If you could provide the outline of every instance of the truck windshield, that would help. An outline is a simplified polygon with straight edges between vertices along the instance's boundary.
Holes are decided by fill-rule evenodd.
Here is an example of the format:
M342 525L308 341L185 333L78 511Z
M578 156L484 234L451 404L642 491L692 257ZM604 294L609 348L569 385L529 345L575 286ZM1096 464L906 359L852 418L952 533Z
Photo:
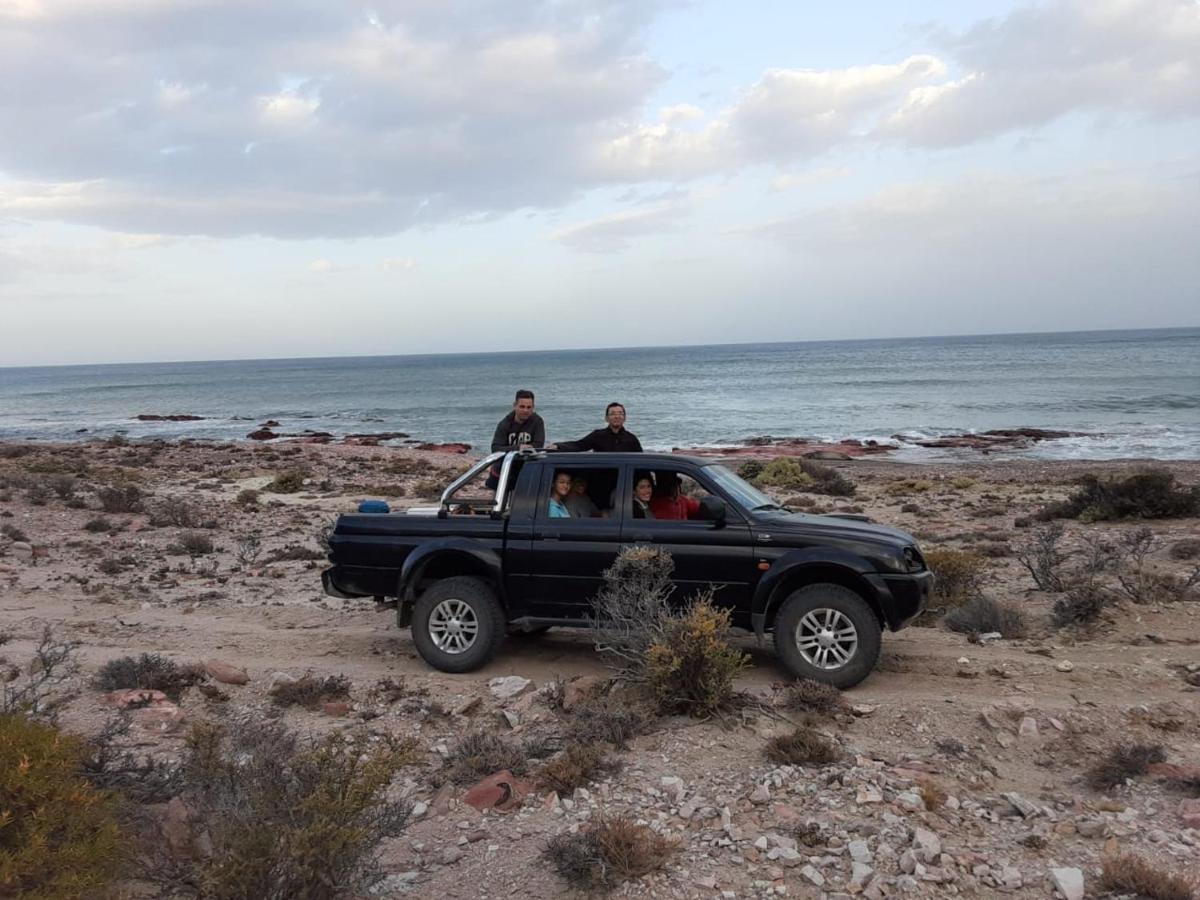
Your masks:
M745 510L753 510L762 508L771 509L783 509L780 505L724 466L717 464L705 466L705 470L719 486L731 496L737 504Z

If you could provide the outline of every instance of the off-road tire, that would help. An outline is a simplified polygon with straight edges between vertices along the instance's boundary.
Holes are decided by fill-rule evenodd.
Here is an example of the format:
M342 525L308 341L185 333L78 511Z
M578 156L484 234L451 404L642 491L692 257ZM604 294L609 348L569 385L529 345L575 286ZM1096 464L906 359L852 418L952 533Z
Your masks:
M840 689L852 687L866 678L874 669L880 653L882 629L878 617L861 595L844 586L828 583L818 583L803 587L791 593L785 600L774 622L774 640L777 654L785 666L793 675L828 683ZM832 642L840 649L828 652L825 661L830 667L819 666L814 659L822 653L818 635L826 621L834 626L829 632L842 637ZM853 650L847 650L849 642L848 628L853 628ZM798 642L797 633L804 623L800 633L805 642L803 649ZM837 655L848 652L849 656L843 662Z
M429 587L415 602L411 626L414 643L420 655L430 665L443 672L460 673L476 670L491 660L504 642L507 631L506 615L493 588L479 577L458 576L439 580ZM431 629L431 619L437 614L434 626L442 625L441 635L444 644L447 612L460 609L464 614L458 619L475 623L475 633L469 644L456 653L440 647Z

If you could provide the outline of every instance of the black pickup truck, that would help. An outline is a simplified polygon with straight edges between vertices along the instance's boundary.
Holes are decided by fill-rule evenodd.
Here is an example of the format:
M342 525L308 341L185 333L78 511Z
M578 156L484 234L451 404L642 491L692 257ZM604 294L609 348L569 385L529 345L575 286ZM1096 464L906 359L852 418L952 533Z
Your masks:
M773 636L777 654L791 673L847 688L867 677L877 661L883 628L899 630L923 610L934 581L912 536L856 516L812 515L785 509L719 463L672 454L519 452L497 453L482 460L447 487L438 506L393 513L340 514L329 539L331 567L323 572L324 591L336 597L396 598L400 627L411 626L417 650L430 665L447 672L473 671L491 659L509 633L542 631L553 626L585 627L605 572L623 546L652 543L669 551L674 561L675 598L682 602L704 588L716 586L715 602L730 609L733 626ZM557 475L571 475L570 517L551 501ZM483 475L498 466L500 483L494 495L483 488Z

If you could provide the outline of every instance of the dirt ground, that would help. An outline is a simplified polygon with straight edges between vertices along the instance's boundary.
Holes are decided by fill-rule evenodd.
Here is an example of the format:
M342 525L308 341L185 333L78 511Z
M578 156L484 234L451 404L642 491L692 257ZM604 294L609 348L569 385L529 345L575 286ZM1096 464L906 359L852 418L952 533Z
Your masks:
M627 813L680 843L662 871L621 885L617 896L690 897L1074 896L1069 869L1079 869L1087 896L1098 896L1101 856L1131 850L1172 871L1200 873L1200 826L1197 792L1148 774L1105 793L1089 788L1083 774L1120 741L1161 744L1167 762L1200 767L1200 601L1119 603L1088 630L1053 629L1047 616L1057 596L1039 591L1013 554L1033 531L1023 519L1070 492L1075 476L1128 474L1144 462L1040 462L998 459L916 466L875 459L832 464L858 485L852 498L803 495L818 510L854 508L917 535L923 549L976 550L986 554L983 593L1019 606L1031 624L1028 638L978 641L932 624L886 635L878 671L844 697L848 710L819 724L842 750L839 762L811 769L775 765L762 754L767 739L789 730L796 715L779 704L787 677L770 650L739 636L754 662L738 685L755 702L717 721L667 717L616 757L622 768L571 797L534 791L516 812L477 811L461 802L464 789L435 788L442 757L458 737L477 728L518 736L553 727L563 714L550 700L552 681L610 674L582 631L510 639L497 659L481 671L456 677L427 668L390 610L321 594L321 530L364 497L387 497L395 507L419 503L464 467L466 457L378 447L95 442L69 445L0 445L0 630L11 639L0 650L13 663L28 658L46 624L77 645L81 666L59 720L65 728L94 734L112 714L88 679L107 660L150 651L183 662L222 660L247 670L249 684L220 686L230 699L217 703L190 689L179 704L180 722L131 730L129 739L141 752L180 754L187 723L274 716L307 733L340 729L415 736L427 757L393 787L418 806L404 834L383 845L384 879L375 895L449 898L569 896L569 888L540 855L550 836L577 829L596 813ZM1198 561L1172 558L1172 546L1200 536L1196 518L1066 525L1069 548L1091 535L1110 540L1148 523L1163 545L1150 558L1155 571L1185 577ZM349 707L335 715L273 707L267 692L274 679L308 673L346 676L353 684ZM134 484L142 495L143 512L102 512L101 489ZM488 685L500 675L530 679L529 690L503 701ZM1164 463L1185 485L1200 482L1200 462ZM276 477L293 471L303 482L294 494L264 490ZM372 688L388 676L404 686L406 698L389 701ZM820 841L796 844L797 822L820 825Z

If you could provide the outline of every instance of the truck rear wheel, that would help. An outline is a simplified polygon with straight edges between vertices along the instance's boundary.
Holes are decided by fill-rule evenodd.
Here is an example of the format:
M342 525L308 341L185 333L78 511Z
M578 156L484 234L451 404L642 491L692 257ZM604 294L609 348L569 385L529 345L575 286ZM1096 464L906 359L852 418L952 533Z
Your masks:
M837 584L819 583L800 588L788 596L774 623L774 638L777 654L793 675L827 683L839 688L852 687L866 678L874 668L880 652L882 630L878 618L864 599L853 590Z
M433 667L446 672L459 673L473 671L490 661L503 643L506 633L506 616L494 590L483 580L475 577L459 576L438 580L418 598L413 609L412 632L415 645L422 658Z

